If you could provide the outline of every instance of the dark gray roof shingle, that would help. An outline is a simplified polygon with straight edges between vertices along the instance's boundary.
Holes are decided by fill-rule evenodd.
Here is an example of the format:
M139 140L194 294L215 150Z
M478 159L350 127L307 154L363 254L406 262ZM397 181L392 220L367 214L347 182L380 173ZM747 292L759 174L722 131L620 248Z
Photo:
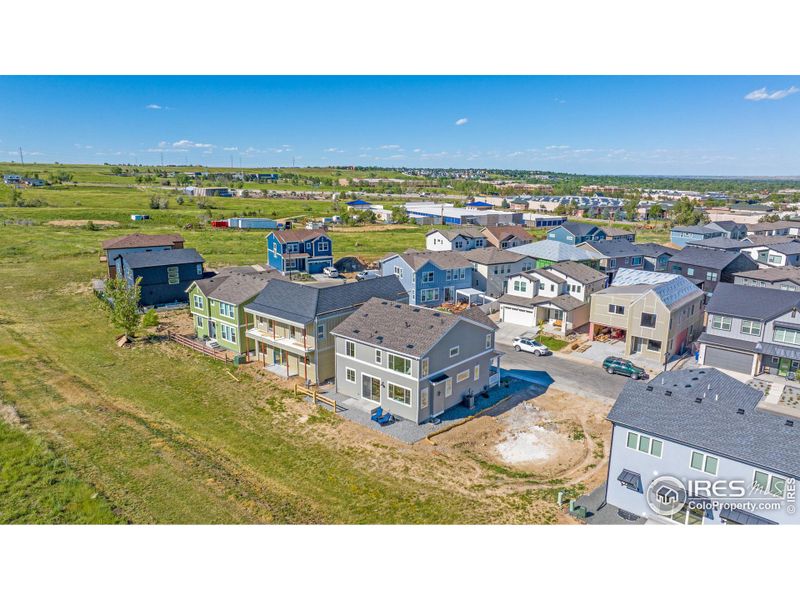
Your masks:
M670 263L680 263L688 265L722 270L742 255L737 252L731 252L722 250L688 246L670 258Z
M598 253L605 257L612 258L630 256L643 256L643 251L631 242L623 239L615 240L606 240L589 241L579 245L582 247L587 248L592 248Z
M203 263L205 259L194 249L191 248L187 249L175 249L146 252L136 252L124 255L122 258L132 269L140 268L198 263Z
M800 292L789 291L775 288L738 285L727 283L719 283L705 308L708 313L763 321L767 321L790 311L794 308L800 308Z
M673 371L655 376L650 382L628 381L607 417L613 423L790 477L800 478L800 423L796 426L788 426L786 417L756 408L763 393L712 368Z
M603 273L584 264L572 261L567 261L553 264L547 267L548 270L554 271L562 275L573 279L583 284L587 284L602 280L606 277Z

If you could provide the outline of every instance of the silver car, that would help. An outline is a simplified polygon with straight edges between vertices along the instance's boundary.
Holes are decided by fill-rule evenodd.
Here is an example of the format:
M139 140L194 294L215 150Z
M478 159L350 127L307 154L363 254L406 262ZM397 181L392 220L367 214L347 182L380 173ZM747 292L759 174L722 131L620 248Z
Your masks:
M551 350L541 343L535 340L534 338L525 336L514 338L513 345L515 351L520 352L522 351L531 353L537 356L544 356L552 354Z

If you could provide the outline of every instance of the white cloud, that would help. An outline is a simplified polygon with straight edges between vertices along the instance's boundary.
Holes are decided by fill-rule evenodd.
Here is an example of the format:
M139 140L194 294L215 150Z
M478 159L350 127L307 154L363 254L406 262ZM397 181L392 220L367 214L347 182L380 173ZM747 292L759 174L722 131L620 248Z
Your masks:
M800 92L800 88L791 85L789 88L770 91L765 87L754 90L744 96L744 99L752 101L771 100L779 100L796 93Z
M331 147L323 150L323 152L328 153L342 153L345 151L335 147Z
M546 149L548 150L559 149L567 149L571 147L567 145L549 145L551 146L546 146L545 150Z
M161 105L155 104L149 104L145 106L146 109L153 110L161 110L163 107Z
M172 147L178 149L187 149L208 148L212 148L215 146L208 143L204 143L196 142L189 140L183 139L176 142L172 143Z
M233 151L238 151L238 147L234 146L230 147L224 147L223 150L226 151L230 152Z
M420 148L416 148L412 151L415 153L419 153L422 152L422 149Z
M390 150L394 149L398 149L402 148L399 145L395 144L386 144L388 145L383 145L378 148L382 149L386 149Z
M460 118L454 122L456 126L461 126L466 124L468 123L468 119L466 118Z

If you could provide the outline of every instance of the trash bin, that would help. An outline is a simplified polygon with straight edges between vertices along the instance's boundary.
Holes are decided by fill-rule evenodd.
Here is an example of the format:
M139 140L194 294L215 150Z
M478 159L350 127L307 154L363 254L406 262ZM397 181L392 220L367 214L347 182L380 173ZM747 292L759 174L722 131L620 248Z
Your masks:
M234 366L239 366L246 363L246 356L242 354L238 354L233 357L233 362Z

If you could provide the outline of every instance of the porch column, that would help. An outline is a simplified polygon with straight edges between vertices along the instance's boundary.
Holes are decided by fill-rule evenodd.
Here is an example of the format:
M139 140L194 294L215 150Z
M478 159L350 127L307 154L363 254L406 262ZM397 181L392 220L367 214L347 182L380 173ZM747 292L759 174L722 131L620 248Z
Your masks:
M288 351L282 350L282 355L286 365L286 372L287 378L290 377L290 373L288 357Z
M594 340L595 332L595 328L594 323L590 322L589 323L589 340L592 341Z

